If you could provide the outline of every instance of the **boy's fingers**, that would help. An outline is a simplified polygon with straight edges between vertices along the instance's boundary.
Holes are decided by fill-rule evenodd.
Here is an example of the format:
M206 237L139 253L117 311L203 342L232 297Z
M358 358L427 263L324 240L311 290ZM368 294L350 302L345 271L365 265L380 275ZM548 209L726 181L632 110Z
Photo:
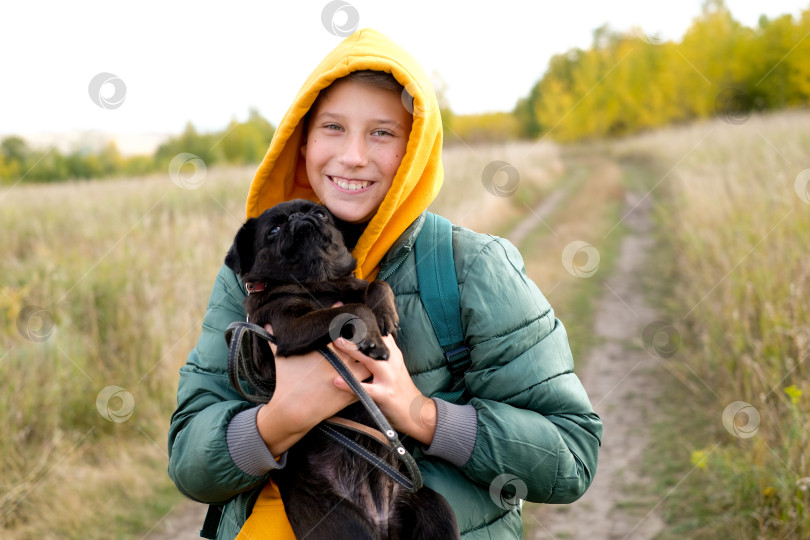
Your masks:
M338 355L340 359L347 368L352 371L355 376L358 380L363 380L372 375L372 374L365 362L361 361L367 358L355 348L356 346L343 338L339 338L334 344L333 350ZM344 342L344 348L340 347L340 342Z
M368 361L375 362L374 360L359 351L357 344L343 337L337 339L334 343L337 349L344 353L352 359L365 364Z
M357 344L343 337L339 337L334 343L342 350L350 353L358 351Z

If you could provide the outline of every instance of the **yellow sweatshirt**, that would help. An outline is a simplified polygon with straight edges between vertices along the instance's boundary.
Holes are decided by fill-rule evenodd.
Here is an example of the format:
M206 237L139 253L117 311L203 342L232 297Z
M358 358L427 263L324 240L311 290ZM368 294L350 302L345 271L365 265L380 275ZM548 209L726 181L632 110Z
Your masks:
M321 62L305 82L277 129L268 151L256 173L250 187L246 208L246 218L257 217L266 209L280 202L300 198L318 201L311 187L300 150L304 133L303 120L320 91L334 81L354 71L373 70L391 73L413 98L413 123L405 154L388 193L357 243L353 253L358 261L356 276L363 279L374 279L385 254L404 231L434 200L442 184L443 172L441 160L442 126L438 103L428 77L410 55L380 33L370 29L362 29L346 38ZM236 540L255 540L260 539L295 540L277 487L271 480L263 490Z
M250 188L246 208L246 218L256 217L266 209L280 202L300 198L318 201L310 185L300 150L304 133L303 119L321 90L337 79L358 70L373 70L391 73L414 98L412 128L406 151L389 192L357 243L353 253L358 260L357 277L370 280L376 275L380 261L395 241L405 230L434 200L442 184L443 172L441 160L442 126L438 103L428 77L408 53L380 33L370 29L362 29L346 38L322 61L305 82L277 129L269 149L255 175Z

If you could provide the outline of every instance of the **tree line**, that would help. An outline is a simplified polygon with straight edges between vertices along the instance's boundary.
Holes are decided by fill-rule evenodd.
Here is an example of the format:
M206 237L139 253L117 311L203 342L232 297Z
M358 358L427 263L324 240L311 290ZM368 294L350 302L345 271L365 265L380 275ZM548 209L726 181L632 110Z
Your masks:
M181 134L170 138L158 147L152 155L123 156L113 140L100 148L78 148L66 154L53 147L45 149L34 148L23 138L16 136L5 137L0 144L0 185L26 181L51 182L72 179L84 179L123 176L138 176L166 170L172 158L182 152L194 153L209 166L216 163L246 164L261 161L276 128L253 108L244 122L233 120L224 130L200 134L190 121Z
M755 27L748 27L735 20L723 0L707 0L680 41L663 41L638 29L621 33L604 26L595 31L590 49L574 49L552 57L544 74L511 112L456 116L443 98L444 86L436 86L441 103L446 142L470 144L545 137L562 142L624 135L669 124L716 116L735 124L744 121L751 112L807 106L810 101L810 38L810 6L796 18L789 14L772 19L762 16ZM171 159L180 152L194 153L208 165L219 163L259 163L274 133L273 125L252 109L246 122L233 121L223 131L199 134L190 122L182 133L160 146L152 156L122 156L114 142L92 151L83 148L64 155L55 149L34 150L21 137L8 137L0 143L0 184L26 180L41 181L139 175L166 170Z
M669 124L716 116L733 123L743 122L752 112L806 106L810 100L810 38L810 7L797 18L787 14L773 19L762 16L755 28L747 27L736 21L722 0L707 0L680 42L664 41L638 30L619 34L605 25L595 31L592 45L588 50L574 49L552 58L544 75L513 110L523 137L547 136L560 142L622 135Z

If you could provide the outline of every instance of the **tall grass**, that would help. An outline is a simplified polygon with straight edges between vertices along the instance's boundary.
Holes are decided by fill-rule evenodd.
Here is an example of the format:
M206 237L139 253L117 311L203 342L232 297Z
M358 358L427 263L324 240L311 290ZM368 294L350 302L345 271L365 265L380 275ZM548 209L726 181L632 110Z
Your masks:
M168 422L175 405L178 371L196 340L214 277L244 216L244 203L254 167L209 169L205 180L185 190L165 176L45 185L18 185L0 192L0 396L0 538L139 538L181 499L166 475ZM551 188L560 165L554 148L545 144L528 152L510 152L510 146L462 148L447 151L445 189L433 209L476 229L487 231L509 216L516 198L492 196L481 183L482 168L493 159L511 161L521 171L521 198Z
M0 254L0 357L0 416L5 420L0 432L2 483L0 487L0 536L30 538L106 538L138 532L149 514L167 510L176 498L165 474L167 421L174 407L177 371L194 344L213 278L243 214L244 195L251 173L249 169L212 170L198 190L181 189L166 176L41 186L20 186L0 192ZM101 393L111 385L124 390Z
M660 181L652 187L665 242L673 248L670 291L667 313L683 341L675 356L665 361L691 389L691 396L677 407L681 416L690 419L679 437L693 484L686 483L672 494L680 512L690 516L675 516L675 521L688 524L690 538L712 538L721 535L737 538L810 538L810 310L810 194L802 170L810 177L810 113L802 110L749 118L745 123L728 124L719 120L647 134L621 142L615 149L620 155L651 157L663 166Z

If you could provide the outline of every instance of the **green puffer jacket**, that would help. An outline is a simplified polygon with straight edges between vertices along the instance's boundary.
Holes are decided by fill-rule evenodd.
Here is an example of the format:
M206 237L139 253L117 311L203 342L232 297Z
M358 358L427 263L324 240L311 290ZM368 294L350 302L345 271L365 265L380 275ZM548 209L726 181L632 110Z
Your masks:
M462 468L414 449L426 485L443 495L454 509L464 540L521 538L521 506L507 496L503 497L496 488L501 487L532 502L569 503L581 497L595 475L602 425L575 373L565 330L536 286L526 277L521 256L508 241L453 226L453 248L462 308L462 323L471 355L471 366L464 379L479 421L474 451ZM235 538L267 478L244 474L232 461L226 443L227 424L236 413L254 406L242 400L229 386L223 332L232 321L244 319L244 290L233 272L224 266L216 279L198 344L181 370L177 409L172 417L169 438L169 475L186 496L205 503L227 503L217 538ZM393 287L401 325L397 340L416 386L426 395L448 390L452 380L445 360L419 296L412 246L424 220L424 214L402 235L383 260L379 276Z

